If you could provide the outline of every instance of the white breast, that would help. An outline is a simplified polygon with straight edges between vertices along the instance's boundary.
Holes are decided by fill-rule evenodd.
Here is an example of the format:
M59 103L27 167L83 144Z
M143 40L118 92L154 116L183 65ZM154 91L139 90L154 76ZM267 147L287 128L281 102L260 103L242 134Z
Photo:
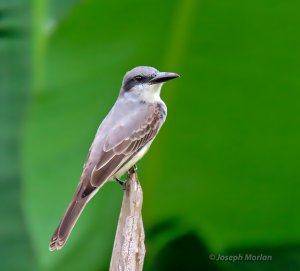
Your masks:
M119 178L125 173L132 167L145 155L149 148L152 142L152 140L146 144L133 158L129 161L117 172L116 173L113 177L115 177Z

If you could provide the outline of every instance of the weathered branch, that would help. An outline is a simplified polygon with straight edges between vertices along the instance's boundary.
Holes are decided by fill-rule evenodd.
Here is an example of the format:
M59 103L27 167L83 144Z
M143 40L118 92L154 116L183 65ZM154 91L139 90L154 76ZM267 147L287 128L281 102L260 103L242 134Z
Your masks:
M123 200L117 228L112 256L110 266L110 271L142 271L143 267L145 252L145 248L144 241L145 237L142 216L142 209L143 195L141 186L136 173L133 173L128 176L126 183L126 189L124 192Z

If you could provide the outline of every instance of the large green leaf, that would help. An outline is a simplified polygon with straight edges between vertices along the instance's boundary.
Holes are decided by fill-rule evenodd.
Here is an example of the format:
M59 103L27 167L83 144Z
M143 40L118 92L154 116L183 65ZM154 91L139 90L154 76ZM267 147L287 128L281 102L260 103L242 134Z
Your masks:
M141 178L151 179L151 183L145 180L144 189L150 194L151 202L144 202L149 221L179 214L189 227L196 227L200 235L204 237L213 250L220 250L227 247L258 243L274 244L300 240L297 192L299 176L297 154L299 147L299 108L297 104L299 98L297 74L300 70L297 66L299 39L296 39L296 22L298 18L294 12L295 6L276 2L270 11L267 4L260 11L256 10L258 3L246 4L235 2L230 3L226 2L202 3L197 20L192 31L192 38L182 65L183 75L180 83L176 82L176 94L169 104L169 118L160 135L160 143L154 144L152 150L147 157L150 172ZM149 176L154 163L159 170L154 179ZM289 18L284 17L283 11L289 14Z
M180 82L176 82L176 93L166 97L169 107L169 118L159 137L146 159L149 170L141 177L148 197L152 201L145 201L146 221L159 220L171 215L176 216L180 215L188 226L196 228L213 250L219 250L234 246L240 246L259 243L274 244L300 241L300 227L298 192L300 175L298 153L300 149L299 136L299 76L299 50L300 40L297 34L299 21L296 11L299 6L298 2L284 3L280 1L273 2L271 8L267 2L254 1L247 3L236 1L205 1L197 11L197 19L190 30L191 37L180 68L182 75Z
M251 2L231 1L171 1L144 3L133 0L119 3L91 0L81 2L68 11L49 33L38 32L41 36L35 40L40 46L35 59L35 89L27 123L24 144L24 156L26 211L35 248L42 270L83 270L106 270L109 263L122 193L117 184L108 183L89 204L75 228L64 250L57 253L47 252L48 242L74 191L89 147L98 126L116 99L123 74L136 65L151 65L163 70L178 72L182 75L181 79L169 83L164 87L162 95L168 106L168 119L150 151L140 164L139 172L144 191L144 219L147 232L173 218L177 224L168 231L162 231L147 240L149 267L157 265L158 250L167 255L168 243L180 246L182 233L194 231L207 246L205 251L216 252L236 247L269 246L300 241L300 228L298 192L299 188L298 154L300 150L299 135L299 62L298 11L300 5L297 1L267 3L256 0Z
M30 86L30 57L28 29L29 15L29 5L24 1L1 1L0 6L0 124L0 196L1 200L0 209L1 222L0 227L0 248L1 270L36 270L36 266L35 257L28 233L22 206L21 164L20 141L22 122Z

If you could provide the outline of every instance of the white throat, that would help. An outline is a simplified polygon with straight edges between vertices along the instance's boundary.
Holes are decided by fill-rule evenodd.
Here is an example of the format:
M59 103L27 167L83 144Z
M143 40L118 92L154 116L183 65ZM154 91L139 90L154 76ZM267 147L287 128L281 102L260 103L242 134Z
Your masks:
M138 100L147 102L151 103L156 102L161 100L160 95L161 90L163 83L158 83L160 84L142 84L134 86L129 92L125 93L126 98L134 100Z

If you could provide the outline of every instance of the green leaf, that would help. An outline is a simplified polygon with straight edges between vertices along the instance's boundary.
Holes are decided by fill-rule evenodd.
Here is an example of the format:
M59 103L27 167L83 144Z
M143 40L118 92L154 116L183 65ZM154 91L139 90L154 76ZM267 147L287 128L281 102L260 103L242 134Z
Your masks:
M21 158L20 142L21 128L29 91L31 71L30 70L30 58L29 41L26 29L27 29L29 16L28 12L28 5L23 1L2 1L0 5L0 111L0 190L0 196L1 200L0 209L1 222L0 227L0 242L1 270L36 270L37 265L35 260L35 256L28 232L26 220L23 213L22 191Z

